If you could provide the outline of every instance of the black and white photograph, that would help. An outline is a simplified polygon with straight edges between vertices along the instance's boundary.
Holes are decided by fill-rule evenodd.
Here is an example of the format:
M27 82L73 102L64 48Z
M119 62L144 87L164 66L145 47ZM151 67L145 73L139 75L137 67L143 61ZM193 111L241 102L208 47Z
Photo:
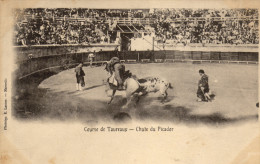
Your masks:
M13 98L13 113L19 119L42 119L73 120L95 123L117 119L133 118L139 120L166 121L184 124L230 124L248 121L257 121L258 115L256 104L258 103L258 46L259 40L258 31L258 9L203 9L171 8L129 9L56 8L26 8L24 9L14 9L15 20L13 37L17 68L14 74L15 80L15 86Z
M260 162L258 140L249 146L252 150L244 150L259 133L259 98L258 94L259 82L259 6L242 7L231 7L227 5L207 5L205 0L202 5L180 5L175 7L174 2L167 1L168 7L158 2L137 6L128 1L125 3L116 1L107 6L92 2L89 6L87 2L80 3L69 1L72 5L43 5L30 5L23 7L12 5L9 17L8 36L2 35L1 42L1 49L6 49L2 37L12 44L2 55L12 63L1 80L1 105L1 121L1 128L17 148L23 152L21 163L159 163L207 164L250 163L254 164ZM0 160L4 163L15 163L8 153L3 151ZM53 145L54 156L46 149ZM247 154L236 155L244 151L251 152L252 158ZM1 59L1 64L5 67L7 61ZM109 147L114 151L120 148L120 152L110 152ZM158 136L169 135L163 140ZM146 143L145 135L151 136ZM123 140L126 135L132 139ZM119 158L119 160L112 162L112 158ZM123 146L116 142L117 137ZM36 149L38 142L43 144ZM66 155L66 149L68 149L70 155ZM81 157L72 157L74 153ZM130 144L132 149L126 150ZM6 70L1 68L1 73ZM1 33L5 33L2 27Z

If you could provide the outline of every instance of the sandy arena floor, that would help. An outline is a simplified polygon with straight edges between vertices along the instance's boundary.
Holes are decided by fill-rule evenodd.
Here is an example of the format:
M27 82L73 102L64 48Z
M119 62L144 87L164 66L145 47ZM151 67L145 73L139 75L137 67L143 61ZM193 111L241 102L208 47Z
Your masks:
M155 76L167 78L173 84L174 90L168 90L169 95L167 103L161 105L159 97L162 96L158 93L150 93L147 97L142 97L137 106L132 106L125 112L130 112L132 118L140 120L170 122L186 124L202 123L203 124L216 124L235 123L253 120L257 120L257 112L256 103L258 100L258 66L254 65L220 64L201 64L179 63L168 63L164 64L126 64L126 68L139 77ZM103 66L93 68L87 67L83 67L86 75L85 77L86 87L81 91L76 91L74 69L66 70L43 81L39 86L39 93L34 93L30 101L38 106L32 117L36 117L66 120L77 120L85 122L92 122L96 123L102 121L108 122L113 121L114 116L118 113L126 102L123 91L117 92L114 100L110 106L106 104L109 99L105 92L105 87L102 82L108 77ZM210 88L215 95L215 99L211 102L196 102L196 97L197 83L199 79L198 69L204 69L209 78Z

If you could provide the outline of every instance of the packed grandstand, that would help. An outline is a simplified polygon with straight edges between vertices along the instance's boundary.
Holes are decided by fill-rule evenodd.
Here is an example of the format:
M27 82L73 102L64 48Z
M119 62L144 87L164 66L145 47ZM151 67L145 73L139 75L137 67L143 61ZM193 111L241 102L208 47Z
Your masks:
M66 8L32 8L30 9L15 9L14 14L15 19L14 34L14 41L15 45L33 45L56 44L93 44L98 43L102 44L115 43L119 43L119 37L118 32L135 34L130 37L145 37L137 34L143 33L151 35L157 43L170 44L181 44L186 45L191 43L220 44L259 44L258 27L258 9L100 9Z

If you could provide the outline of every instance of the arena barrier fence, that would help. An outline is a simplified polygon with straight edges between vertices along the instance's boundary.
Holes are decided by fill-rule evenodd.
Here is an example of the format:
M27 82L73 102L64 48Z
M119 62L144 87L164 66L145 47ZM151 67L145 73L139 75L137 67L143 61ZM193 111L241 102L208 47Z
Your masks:
M17 57L16 61L18 68L16 72L19 79L25 78L31 75L39 72L48 70L51 71L55 70L57 72L70 68L75 67L78 63L83 62L85 66L90 64L88 57L89 53L95 51L95 57L93 65L103 65L113 57L119 57L121 62L128 63L152 63L150 62L161 63L165 62L169 63L180 62L203 63L224 63L247 64L258 64L258 52L249 52L235 52L208 51L174 50L150 51L113 51L117 45L106 45L107 47L103 45L97 46L78 46L43 46L21 47L16 47ZM93 51L93 47L95 48Z

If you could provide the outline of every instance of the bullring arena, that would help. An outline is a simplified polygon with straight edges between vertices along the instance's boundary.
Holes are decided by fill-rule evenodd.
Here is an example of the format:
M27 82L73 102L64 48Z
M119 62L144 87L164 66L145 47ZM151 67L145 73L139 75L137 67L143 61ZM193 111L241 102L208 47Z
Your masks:
M133 54L130 60L122 60L126 66L126 70L129 70L139 78L150 77L160 77L166 79L173 84L173 89L168 89L167 103L161 104L161 97L160 93L150 93L146 96L141 97L140 101L136 104L134 100L128 109L121 109L126 102L124 91L117 91L114 101L110 104L107 104L110 98L105 92L106 87L105 83L108 75L104 68L104 61L94 61L94 67L91 68L87 59L84 63L85 80L86 84L82 91L77 91L75 86L76 82L74 68L78 63L67 64L69 65L63 69L54 66L43 70L24 77L26 79L44 77L35 88L23 97L18 96L18 100L22 99L25 101L21 104L17 103L16 105L19 111L17 116L22 118L41 119L70 120L94 123L106 122L110 122L127 119L142 121L153 121L170 122L184 124L210 124L217 125L250 121L256 121L258 117L256 105L258 98L258 66L257 61L250 61L202 60L174 60L171 54L176 54L176 51L167 51L167 59L156 59L156 61L164 60L164 62L151 62L141 59L137 60L140 55ZM204 69L209 78L209 82L211 91L215 96L212 102L197 102L196 97L197 83L199 79L198 69ZM117 52L107 52L108 59ZM80 59L85 58L86 54L82 54L76 56ZM103 59L104 55L101 51L99 55L101 56L96 59ZM157 52L159 56L163 52ZM125 59L128 55L123 54ZM135 61L133 55L137 57ZM51 77L49 72L56 72L51 74ZM33 58L34 62L38 61ZM32 80L25 80L27 82Z
M253 120L257 120L257 116L256 103L258 99L257 90L258 81L257 78L257 65L213 64L169 63L147 63L145 64L126 64L126 68L130 70L138 77L156 76L157 77L165 77L173 84L174 90L168 90L169 95L167 103L161 104L157 97L162 95L158 93L151 93L147 96L141 98L137 105L123 111L135 114L135 119L154 121L167 121L184 124L195 123L211 124L236 123ZM107 102L109 99L106 94L103 82L107 78L107 74L103 66L91 68L89 67L83 67L86 74L85 81L87 86L81 91L75 91L75 80L74 69L66 70L43 81L38 88L47 90L46 97L50 98L46 107L45 105L46 115L52 117L59 115L61 119L75 119L83 121L89 121L100 122L113 120L113 116L119 112L124 104L124 91L118 91L112 104L108 105ZM212 102L196 102L196 94L198 77L198 70L203 68L210 77L210 87L216 96Z
M257 120L258 116L256 104L258 100L258 34L258 11L241 9L221 11L202 10L192 11L196 14L186 19L179 17L173 18L169 16L170 22L160 19L161 14L170 14L162 9L151 10L147 9L135 11L114 10L84 9L27 9L16 11L16 18L19 23L15 27L15 38L16 64L17 68L14 74L14 81L16 85L13 98L14 115L18 118L71 120L96 123L114 121L126 117L132 120L147 121L166 121L184 124L188 123L215 124L237 123L245 121ZM117 91L114 101L108 105L109 98L105 92L106 87L105 83L108 76L104 68L104 64L115 56L135 75L139 78L150 77L158 77L167 79L173 85L173 89L168 89L169 95L165 104L160 103L162 96L158 93L151 93L142 97L138 103L132 102L129 108L122 109L126 102L124 91ZM204 69L209 78L210 89L214 97L212 102L196 102L196 93L198 81L200 77L198 73L200 69ZM85 79L86 85L82 91L76 91L76 82L74 69L80 62L84 62ZM171 9L172 12L187 14L192 10L176 9ZM45 20L40 15L53 10L52 20L48 19L47 13ZM89 57L90 53L94 54L94 67L90 67ZM227 16L234 12L245 15L239 18ZM237 30L233 37L228 36L230 29ZM99 13L101 17L86 17L94 13ZM72 17L66 14L75 12L79 15ZM210 23L203 15L209 13ZM125 16L133 11L132 19ZM217 18L213 13L225 14ZM237 20L237 25L231 22ZM34 31L29 31L33 27ZM197 15L201 12L202 16Z

